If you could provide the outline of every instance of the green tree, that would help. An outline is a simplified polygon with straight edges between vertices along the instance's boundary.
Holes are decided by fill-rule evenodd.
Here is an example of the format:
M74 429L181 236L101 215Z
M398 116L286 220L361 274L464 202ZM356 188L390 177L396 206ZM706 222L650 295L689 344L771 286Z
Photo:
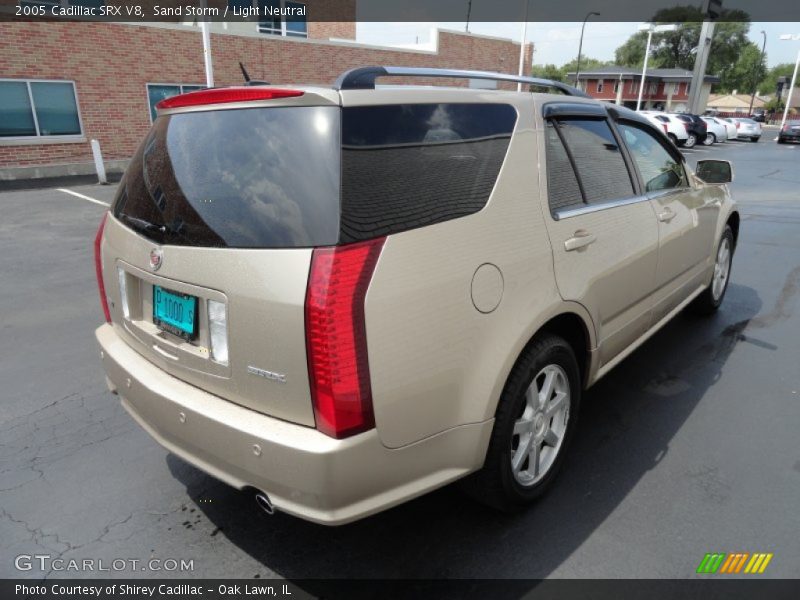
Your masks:
M751 94L754 88L764 77L767 72L766 61L761 59L761 49L755 44L751 42L743 48L737 61L721 74L722 82L714 89L719 93L732 93L735 89L738 93Z
M654 33L652 37L649 64L653 68L681 68L689 70L693 69L703 16L700 8L693 6L679 6L660 10L652 18L651 22L666 24L674 23L678 25L675 31ZM734 67L747 47L753 44L746 38L749 30L749 16L741 10L723 10L723 14L716 24L709 54L706 73L721 76L721 87L731 88L731 81L740 81L743 76L741 72L736 71ZM637 32L615 51L615 58L619 65L642 68L648 32Z
M555 64L548 64L544 65L532 65L532 76L550 79L556 81L564 81L564 74L561 68L556 66Z
M759 94L764 94L775 95L776 91L777 83L778 78L782 76L786 77L786 83L784 86L783 97L786 98L794 67L794 63L781 63L771 68L758 85ZM794 92L797 93L797 85Z

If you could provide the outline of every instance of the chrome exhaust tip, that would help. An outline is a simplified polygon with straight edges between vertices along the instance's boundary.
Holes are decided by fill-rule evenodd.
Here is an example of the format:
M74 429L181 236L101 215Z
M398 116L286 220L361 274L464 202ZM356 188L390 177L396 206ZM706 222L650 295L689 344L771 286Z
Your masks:
M256 503L261 510L268 515L274 515L275 509L269 498L264 492L259 492L255 494L255 499Z

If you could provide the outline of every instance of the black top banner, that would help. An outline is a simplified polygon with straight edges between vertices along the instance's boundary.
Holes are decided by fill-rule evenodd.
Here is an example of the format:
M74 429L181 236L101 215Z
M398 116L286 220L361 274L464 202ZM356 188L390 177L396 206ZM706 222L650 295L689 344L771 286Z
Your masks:
M0 19L45 20L82 19L122 22L142 22L149 21L182 22L200 20L232 22L301 18L309 22L570 22L582 21L589 13L601 13L592 17L592 21L619 22L651 21L662 10L691 6L694 11L680 11L682 20L703 20L709 18L727 21L800 22L800 3L795 0L709 0L687 0L295 0L64 0L0 0Z

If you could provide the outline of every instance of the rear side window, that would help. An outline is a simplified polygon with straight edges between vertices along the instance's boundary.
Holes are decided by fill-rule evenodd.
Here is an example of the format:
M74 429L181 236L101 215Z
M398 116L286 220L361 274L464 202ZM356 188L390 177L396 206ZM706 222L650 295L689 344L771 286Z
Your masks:
M478 212L486 205L504 160L517 117L516 109L509 105L440 103L350 107L342 110L342 190L341 243L348 243L434 224Z
M630 197L635 194L633 183L619 145L605 119L563 118L549 121L547 132L548 189L551 210L555 211L568 207L606 202L612 200ZM576 202L576 186L583 194Z
M253 248L305 247L336 244L339 234L340 151L339 136L339 107L276 107L221 110L183 113L159 117L130 164L113 209L115 217L157 243L178 245Z
M576 175L566 150L559 136L556 126L552 121L548 121L546 128L546 145L547 173L549 200L551 211L556 211L580 206L584 204L583 197Z

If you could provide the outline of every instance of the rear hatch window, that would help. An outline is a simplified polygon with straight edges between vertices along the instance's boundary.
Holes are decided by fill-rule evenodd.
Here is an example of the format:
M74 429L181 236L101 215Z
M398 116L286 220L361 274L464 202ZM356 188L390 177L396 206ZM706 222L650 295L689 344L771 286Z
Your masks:
M116 218L158 244L194 246L248 248L285 248L336 245L339 235L340 148L339 134L340 110L336 107L273 107L191 112L159 117L131 162L113 209Z

